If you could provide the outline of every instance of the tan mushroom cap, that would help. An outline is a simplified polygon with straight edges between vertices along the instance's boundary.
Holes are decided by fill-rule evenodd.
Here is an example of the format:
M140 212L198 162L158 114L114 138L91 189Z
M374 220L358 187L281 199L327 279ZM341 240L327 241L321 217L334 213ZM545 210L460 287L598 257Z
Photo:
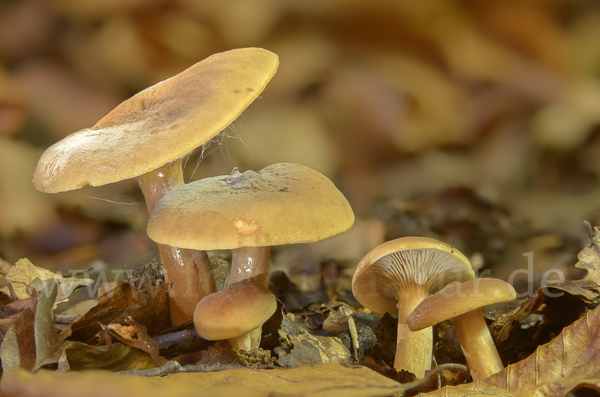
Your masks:
M462 283L456 282L451 283L437 293L423 300L408 317L407 324L412 331L423 329L483 307L499 303L509 302L516 299L516 292L510 284L500 279L486 278L466 281Z
M179 74L145 89L119 105L92 127L75 132L47 149L40 159L32 181L37 190L53 193L81 188L86 185L98 186L142 175L182 156L208 141L230 124L256 99L276 72L278 65L278 58L276 54L260 48L243 48L215 54L192 66Z
M443 242L428 237L403 237L383 243L368 253L358 265L352 281L352 288L355 298L364 306L378 313L398 314L397 303L398 293L408 285L423 285L431 294L441 289L448 283L455 280L468 280L473 278L474 274L469 260L457 249Z
M224 290L205 296L197 305L193 317L196 330L201 337L208 340L224 340L238 337L247 334L260 326L273 315L277 307L276 299L267 288L258 284L249 282L243 282L235 284Z
M279 163L264 168L258 172L252 171L240 172L235 170L229 175L207 178L193 182L172 191L164 196L155 207L148 225L148 235L156 242L178 247L202 250L229 249L315 242L340 234L349 229L354 221L354 214L347 200L329 179L313 169L295 163Z

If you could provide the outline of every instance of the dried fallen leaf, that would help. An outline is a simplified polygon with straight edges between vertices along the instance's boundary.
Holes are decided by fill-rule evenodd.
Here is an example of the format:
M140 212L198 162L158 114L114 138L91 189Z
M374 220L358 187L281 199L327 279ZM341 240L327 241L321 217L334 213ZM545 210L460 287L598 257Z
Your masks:
M509 366L499 373L482 380L465 385L445 388L430 394L434 396L456 396L470 394L474 392L483 392L487 395L537 395L546 396L564 395L579 385L586 383L600 388L600 307L591 311L569 326L563 329L560 335L547 344L541 346L530 356L526 359Z
M117 318L130 316L146 327L149 335L154 335L170 326L170 322L168 314L167 293L170 288L168 284L163 284L153 289L151 294L139 293L126 283L113 282L101 284L102 289L98 291L98 304L71 324L71 327L64 331L63 336L73 340L79 340L86 341L93 338L95 334L101 330L100 324L109 324Z
M55 304L57 304L68 301L68 297L75 289L93 284L93 280L86 278L69 277L65 278L61 275L33 265L28 259L20 259L9 271L5 278L10 284L10 288L7 286L0 287L0 290L8 295L16 294L15 299L21 300L37 294L42 291L47 292L54 286L54 281L59 287L58 295ZM52 280L53 282L44 282Z
M192 395L200 397L207 396L215 397L236 395L245 396L264 396L268 395L326 397L362 397L400 395L411 386L400 384L362 366L350 367L338 365L317 365L290 369L257 370L243 369L204 373L180 373L158 378L148 378L127 375L121 376L112 376L92 371L64 374L45 371L40 371L34 375L22 371L12 374L3 381L4 397L26 397L30 396L43 397L103 397L107 396L120 397L146 397L150 395L154 397L168 396L179 397Z
M47 294L43 292L39 295L36 309L34 327L36 359L33 371L37 371L55 352L61 342L56 331L53 326L54 322L53 308L57 299L60 287L56 286Z
M35 364L35 340L33 328L34 318L34 312L29 308L21 313L12 323L7 332L0 347L0 356L2 363L3 374L7 374L20 368L31 370Z
M578 254L578 261L575 265L575 267L586 270L588 272L585 278L590 279L600 284L600 254L594 246L585 246Z
M130 316L123 321L127 324L127 326L117 323L110 324L107 328L110 333L122 342L129 346L139 349L148 353L155 361L160 366L159 351L159 346L158 342L149 336L145 327L137 322Z
M134 369L140 370L153 368L157 366L154 360L149 354L138 349L122 344L114 344L109 349L105 346L92 346L77 342L71 342L64 350L58 364L58 370L63 372L101 369L113 371L126 371Z

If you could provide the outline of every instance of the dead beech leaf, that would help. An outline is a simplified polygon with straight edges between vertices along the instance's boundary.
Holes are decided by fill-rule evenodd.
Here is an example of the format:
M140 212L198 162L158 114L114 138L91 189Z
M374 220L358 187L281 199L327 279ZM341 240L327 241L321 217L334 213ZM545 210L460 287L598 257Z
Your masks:
M597 307L569 326L564 328L561 334L548 343L539 347L532 355L525 359L509 366L499 373L482 380L466 385L444 388L430 394L434 396L455 396L484 391L492 395L538 395L547 396L564 395L577 386L584 383L600 387L600 307Z
M551 290L552 295L562 292L565 292L581 300L586 303L594 303L598 298L600 290L600 286L592 279L583 279L581 280L567 280L546 285L546 290Z
M54 353L58 348L61 342L56 331L53 326L54 322L53 309L59 293L60 288L56 285L47 295L43 290L39 295L36 307L34 327L36 357L33 372L37 371Z
M600 254L593 245L588 245L583 248L578 254L578 261L575 265L575 267L586 270L588 272L585 278L590 279L594 281L598 284L600 284Z
M93 338L95 334L101 330L100 324L108 324L122 316L130 316L146 327L149 335L154 335L170 326L167 301L167 293L170 288L169 284L163 284L153 289L151 294L140 293L133 289L130 284L117 282L102 283L99 293L98 304L71 324L70 328L64 331L63 336L73 340L79 340L86 341Z
M12 291L20 301L43 291L48 293L54 285L54 281L59 287L58 295L55 304L68 301L68 297L74 290L83 286L88 286L93 284L93 280L86 278L69 277L65 278L61 275L33 265L28 259L24 258L19 260L9 271L5 278L10 284L12 289L6 286L0 287L0 291L12 296ZM48 281L53 280L53 282Z
M280 330L279 334L283 343L291 348L290 353L284 354L282 353L277 361L279 365L293 368L302 366L318 364L343 363L348 363L352 362L352 356L338 337L324 337L307 333L296 336L292 336Z
M127 325L126 326L116 323L107 325L107 330L114 336L122 342L129 346L139 349L148 353L155 361L160 366L159 351L159 346L158 342L149 336L145 327L135 321L132 317L129 317L124 320Z
M57 373L46 371L40 371L34 375L21 371L12 374L3 380L3 396L10 397L76 397L85 396L142 397L183 396L214 397L238 395L243 396L265 396L270 395L287 396L336 397L367 397L401 395L411 385L402 385L362 366L348 367L340 365L316 365L290 369L255 370L249 369L240 369L202 373L179 373L157 378L151 378L127 375L116 376L94 371L87 371L83 373Z
M114 344L109 348L105 346L92 346L77 342L73 342L64 348L63 353L58 364L58 370L62 372L90 370L100 369L114 371L114 372L155 368L157 365L149 354L141 350L122 344Z
M27 308L13 321L6 334L0 347L0 358L2 362L2 369L4 375L21 368L28 370L33 369L36 360L35 353L34 319L35 317L34 312L31 308Z

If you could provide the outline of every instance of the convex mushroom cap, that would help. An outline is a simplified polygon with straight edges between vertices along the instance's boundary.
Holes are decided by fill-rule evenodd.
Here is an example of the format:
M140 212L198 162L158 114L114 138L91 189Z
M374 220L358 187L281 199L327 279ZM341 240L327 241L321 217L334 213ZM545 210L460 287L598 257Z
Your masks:
M232 345L243 350L250 350L250 339L253 331L258 329L258 336L260 341L260 330L262 326L274 313L277 307L276 299L268 289L262 285L251 282L241 282L233 285L224 290L206 296L197 304L194 314L194 324L198 335L207 340L229 340Z
M156 242L180 247L205 250L230 249L316 242L339 234L349 229L354 221L354 214L347 200L328 178L316 171L300 164L288 163L278 163L264 168L258 172L249 170L241 173L236 169L229 175L212 177L192 182L169 193L157 204L148 224L148 235Z
M423 300L408 317L407 324L411 330L418 330L432 326L446 320L450 320L463 314L495 304L508 302L516 299L516 292L510 284L500 279L488 278L480 278L466 281L462 283L456 282L449 283L445 288Z
M34 187L38 190L51 193L77 189L86 185L97 186L139 176L181 157L208 141L231 123L258 97L277 70L278 58L276 54L260 48L243 48L215 54L172 77L146 89L120 104L92 127L83 129L70 135L48 148L39 161L33 178Z
M474 380L483 379L502 370L503 366L484 319L482 308L490 305L512 301L516 298L516 292L510 284L500 279L487 278L470 280L463 283L453 282L440 291L423 300L408 317L407 324L411 330L417 331L449 319L453 324L457 333L464 354Z
M414 374L419 378L423 378L425 371L431 368L433 337L431 328L416 332L410 331L406 325L406 318L419 303L430 294L437 291L453 280L465 280L474 278L474 274L469 260L455 248L438 240L424 237L404 237L387 242L370 251L358 265L352 281L352 289L355 297L362 305L376 312L398 315L398 336L394 366L397 371L405 370Z

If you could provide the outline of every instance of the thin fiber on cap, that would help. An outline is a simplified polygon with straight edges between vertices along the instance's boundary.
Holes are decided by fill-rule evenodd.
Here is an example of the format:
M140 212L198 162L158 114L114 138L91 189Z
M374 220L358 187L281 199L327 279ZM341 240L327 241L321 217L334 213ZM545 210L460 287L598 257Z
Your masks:
M431 293L438 291L451 281L472 279L474 275L470 262L460 251L450 245L434 239L423 237L405 237L386 242L368 253L358 265L353 277L352 288L355 298L364 306L378 313L384 313L397 314L398 295L401 290L410 285L422 285Z
M215 54L192 66L179 74L146 89L119 105L92 127L75 132L47 149L40 159L34 175L34 186L37 190L53 193L80 188L86 185L98 186L142 175L182 156L208 141L230 124L258 97L277 70L278 58L274 53L258 48L243 48Z
M224 290L205 296L197 305L193 317L196 330L201 337L208 340L221 340L234 338L246 334L260 326L272 316L277 307L276 299L267 288L255 283L247 282L240 282L232 285Z
M423 300L408 317L407 322L411 330L416 331L436 324L441 322L489 305L511 301L516 298L516 292L510 284L502 280L490 278L488 279L475 279L463 282L464 283L453 282L437 293Z
M148 235L156 242L177 247L204 250L229 249L315 242L343 233L353 225L354 217L351 207L343 195L328 178L316 171L302 165L290 163L279 163L264 168L260 172L248 171L241 173L234 171L232 175L207 178L193 182L172 191L163 197L155 207L148 225Z

